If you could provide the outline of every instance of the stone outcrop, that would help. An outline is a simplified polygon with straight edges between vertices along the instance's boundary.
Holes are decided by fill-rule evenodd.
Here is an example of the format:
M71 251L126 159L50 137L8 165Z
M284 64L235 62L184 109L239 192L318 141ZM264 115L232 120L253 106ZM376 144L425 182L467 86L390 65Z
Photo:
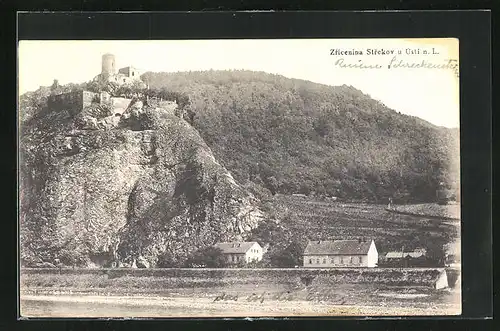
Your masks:
M21 254L23 264L28 265L34 261L53 262L55 258L67 265L97 266L134 264L138 267L154 267L162 254L168 253L180 262L196 249L216 242L242 238L263 219L264 215L259 208L259 201L239 185L225 168L216 161L210 149L192 126L169 111L160 108L146 109L139 103L125 121L109 123L111 114L95 121L88 120L92 128L80 127L76 118L72 118L63 112L49 112L37 114L23 129L21 144ZM104 121L108 126L98 125Z

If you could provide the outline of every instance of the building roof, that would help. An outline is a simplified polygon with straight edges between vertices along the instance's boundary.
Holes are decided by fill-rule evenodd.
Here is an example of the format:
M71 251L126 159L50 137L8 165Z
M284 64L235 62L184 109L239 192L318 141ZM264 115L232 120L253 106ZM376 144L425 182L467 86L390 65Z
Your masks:
M307 246L304 252L304 255L365 255L368 253L372 240L361 242L357 240L336 240L334 241L310 241Z
M389 252L386 254L386 258L400 258L407 257L418 258L425 255L425 253L421 251L415 252L402 252L392 251L394 252Z
M231 254L229 253L235 254L239 253L243 254L247 252L254 244L259 244L256 242L221 242L223 243L218 243L214 245L215 247L220 249L226 254Z
M403 253L402 252L392 251L394 252L389 252L386 254L386 258L401 258L403 257Z

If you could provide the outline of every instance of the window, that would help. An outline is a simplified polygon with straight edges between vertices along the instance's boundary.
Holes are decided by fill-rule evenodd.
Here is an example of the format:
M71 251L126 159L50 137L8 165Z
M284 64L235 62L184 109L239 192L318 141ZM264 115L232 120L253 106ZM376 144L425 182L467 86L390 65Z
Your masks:
M344 261L343 257L340 257L340 263L343 264L344 262Z
M326 258L323 259L323 264L326 264Z
M134 72L132 72L132 76L134 76Z
M309 259L309 264L312 264L312 259Z
M124 78L123 81L124 82L127 80Z
M334 262L334 258L331 259L331 264L332 264L336 263Z
M352 264L353 262L353 257L350 257L349 259L349 263Z
M320 262L320 260L318 258L316 261L316 264L319 264Z

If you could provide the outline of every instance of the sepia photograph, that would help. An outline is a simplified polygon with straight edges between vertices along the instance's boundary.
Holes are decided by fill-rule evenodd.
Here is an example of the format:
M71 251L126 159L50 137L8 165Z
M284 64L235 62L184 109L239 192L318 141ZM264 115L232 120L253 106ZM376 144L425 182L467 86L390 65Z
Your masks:
M336 316L432 316L462 314L461 267L459 40L452 38L401 39L324 39L97 40L20 40L18 44L18 129L19 301L21 318L151 318Z

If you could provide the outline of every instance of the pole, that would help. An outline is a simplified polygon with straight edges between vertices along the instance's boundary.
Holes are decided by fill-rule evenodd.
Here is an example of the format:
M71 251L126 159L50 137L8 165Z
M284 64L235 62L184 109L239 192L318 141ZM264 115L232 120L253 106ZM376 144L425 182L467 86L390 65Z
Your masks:
M401 261L402 261L401 266L402 264L401 270L401 272L404 267L404 260L405 262L404 253L404 244L402 247L401 254L402 252Z

